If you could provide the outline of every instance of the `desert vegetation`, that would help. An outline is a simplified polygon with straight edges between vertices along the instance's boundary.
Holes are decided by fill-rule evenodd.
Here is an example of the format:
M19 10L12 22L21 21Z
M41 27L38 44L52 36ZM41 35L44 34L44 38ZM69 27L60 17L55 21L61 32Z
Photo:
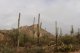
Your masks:
M58 27L60 26L57 26L57 20L55 23L55 32L56 33L52 34L51 33L46 31L46 30L42 28L42 22L40 22L40 14L38 14L38 24L35 24L35 18L34 16L33 24L30 26L24 26L20 27L20 20L21 16L20 18L21 13L19 13L18 23L18 27L16 29L8 30L0 30L0 53L65 53L74 52L80 50L80 30L78 27L78 32L74 33L74 27L72 24L70 34L63 34L62 31L61 27L59 32L58 28L59 29Z

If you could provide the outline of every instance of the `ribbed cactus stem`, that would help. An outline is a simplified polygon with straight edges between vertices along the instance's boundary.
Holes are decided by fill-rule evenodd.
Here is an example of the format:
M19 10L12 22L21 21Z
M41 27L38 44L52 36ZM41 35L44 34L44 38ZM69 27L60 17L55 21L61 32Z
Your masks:
M78 28L78 37L80 34L80 28Z
M33 38L34 40L35 30L35 25L34 27L35 22L35 18L34 16L33 25Z
M60 28L60 38L62 35L62 28Z
M73 24L71 27L71 35L73 35L74 31Z
M38 41L37 39L37 43L39 46L40 38L40 13L38 16L38 20L37 31L38 29L37 33Z
M57 21L55 22L55 26L56 34L55 32L56 36L56 53L58 50L58 32Z
M42 26L42 21L40 24L40 31Z
M18 40L17 47L19 47L19 37L20 33L19 33L20 21L20 17L21 13L19 13L18 24L18 35L17 42Z

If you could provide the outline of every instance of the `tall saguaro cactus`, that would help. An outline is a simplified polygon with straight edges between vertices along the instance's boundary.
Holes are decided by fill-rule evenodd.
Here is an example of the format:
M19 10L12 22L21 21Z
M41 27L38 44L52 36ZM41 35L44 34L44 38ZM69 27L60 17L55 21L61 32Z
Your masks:
M55 28L56 40L56 53L58 50L58 32L57 21L55 23Z
M37 34L38 40L37 38L37 43L39 46L40 40L40 13L38 16L38 21L37 30Z
M20 19L21 13L19 13L18 24L18 35L17 39L18 43L17 41L17 47L19 47L19 38L20 32L19 34L20 23Z
M77 37L78 39L80 36L80 28L78 28Z
M35 27L34 26L35 22L35 18L34 16L33 25L33 38L34 40L35 31Z
M74 31L73 24L71 27L71 35L73 35Z
M62 33L62 28L60 28L60 36L64 35Z
M42 21L40 24L40 31L42 26Z
M80 28L78 28L78 35L80 35Z

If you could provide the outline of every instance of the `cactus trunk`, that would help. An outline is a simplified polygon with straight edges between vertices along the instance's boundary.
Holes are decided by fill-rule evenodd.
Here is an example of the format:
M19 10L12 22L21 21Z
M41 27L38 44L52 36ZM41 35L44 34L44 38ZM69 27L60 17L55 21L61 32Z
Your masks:
M35 18L34 16L33 25L33 39L34 41L35 29L34 25L35 23Z
M56 53L58 50L58 31L57 22L55 22L55 26L56 34Z
M40 39L40 13L38 16L38 20L37 31L37 38L38 36L37 43L39 47Z
M19 47L19 37L20 33L19 33L20 21L20 16L21 14L19 12L18 24L18 35L17 39L18 43L17 41L17 47Z

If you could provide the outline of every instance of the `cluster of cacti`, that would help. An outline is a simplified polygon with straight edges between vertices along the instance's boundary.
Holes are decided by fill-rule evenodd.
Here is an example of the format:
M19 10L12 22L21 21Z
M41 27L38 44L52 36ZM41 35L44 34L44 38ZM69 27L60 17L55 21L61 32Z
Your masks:
M42 21L40 24L40 14L38 14L38 19L37 30L37 43L39 46L40 38L40 30L42 25ZM35 30L35 18L34 16L33 25L33 38L34 40Z
M38 14L38 23L36 28L35 25L35 18L34 16L33 25L31 26L29 27L31 28L27 27L31 30L33 31L28 31L31 32L32 37L28 36L30 35L26 33L28 32L25 33L24 34L25 30L23 28L24 31L20 31L20 29L22 30L22 28L20 28L20 23L20 19L21 13L19 13L18 22L18 26L17 27L19 28L11 32L9 36L11 36L8 38L12 38L11 39L9 43L11 42L11 43L13 47L16 46L15 48L20 48L21 47L28 48L24 50L30 50L28 51L32 53L33 51L35 53L36 50L37 53L41 52L39 53L43 52L46 53L46 52L50 53L50 51L53 52L51 53L60 51L64 52L73 50L74 47L75 49L75 44L77 47L77 43L79 47L80 41L80 37L79 39L80 35L80 30L78 27L78 32L76 36L74 33L74 29L72 24L70 34L64 35L62 32L62 28L60 28L62 27L58 28L57 21L55 23L55 36L51 36L53 35L51 34L47 32L46 33L46 28L44 29L40 28L42 27L42 22L40 22L40 14ZM37 35L37 39L35 36L35 35ZM78 38L75 37L79 36L78 37ZM35 33L37 32L37 34ZM37 40L37 44L36 42ZM37 31L36 30L37 28ZM41 36L42 35L44 36ZM72 35L74 36L71 36ZM16 39L18 40L15 40ZM9 45L10 47L10 44Z

